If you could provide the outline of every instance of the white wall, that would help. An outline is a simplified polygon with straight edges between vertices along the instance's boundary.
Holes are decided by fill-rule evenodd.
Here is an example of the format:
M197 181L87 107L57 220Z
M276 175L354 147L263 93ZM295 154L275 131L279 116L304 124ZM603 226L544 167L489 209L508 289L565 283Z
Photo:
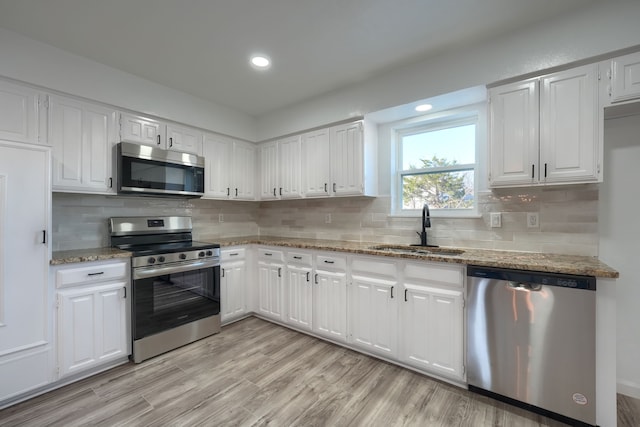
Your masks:
M255 126L255 119L247 114L209 102L104 65L23 36L0 27L0 75L33 84L140 112L211 130L251 141L256 141Z
M600 189L599 218L599 259L619 270L620 276L616 283L617 301L617 367L618 391L640 399L640 364L637 359L640 354L640 335L637 330L640 323L640 312L637 307L640 300L640 276L638 268L640 258L638 245L640 241L640 200L638 199L640 178L640 115L605 120L604 182Z
M630 0L609 0L605 2L599 2L581 12L559 17L542 25L498 37L494 40L448 52L367 80L359 84L259 117L257 131L258 139L263 140L329 123L457 90L489 83L640 44L640 32L637 25L640 20L640 1Z

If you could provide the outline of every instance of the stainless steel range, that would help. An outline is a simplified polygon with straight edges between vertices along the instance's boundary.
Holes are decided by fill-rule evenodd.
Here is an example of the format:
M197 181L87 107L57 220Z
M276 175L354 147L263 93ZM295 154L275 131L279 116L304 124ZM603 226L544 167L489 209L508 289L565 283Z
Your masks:
M111 246L132 252L132 315L133 361L137 363L220 331L220 247L216 244L192 241L192 222L190 217L173 216L169 217L120 217L110 218Z

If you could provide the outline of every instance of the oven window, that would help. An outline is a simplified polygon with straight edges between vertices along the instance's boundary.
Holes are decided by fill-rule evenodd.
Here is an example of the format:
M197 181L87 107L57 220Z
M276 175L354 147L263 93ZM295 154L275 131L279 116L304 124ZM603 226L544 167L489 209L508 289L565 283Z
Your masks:
M138 339L200 319L220 313L220 286L219 281L220 267L207 268L135 280L133 288L134 312L135 321L134 326L134 339Z

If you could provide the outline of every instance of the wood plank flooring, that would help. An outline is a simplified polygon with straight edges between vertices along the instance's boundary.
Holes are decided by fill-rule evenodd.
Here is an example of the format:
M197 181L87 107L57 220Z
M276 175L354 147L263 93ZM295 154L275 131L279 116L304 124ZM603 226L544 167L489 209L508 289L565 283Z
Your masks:
M130 363L0 411L0 425L8 426L267 426L562 426L558 422L432 379L410 371L252 317L222 328L221 333L137 365ZM640 426L640 406L636 400L621 396L618 405L624 409L619 426Z

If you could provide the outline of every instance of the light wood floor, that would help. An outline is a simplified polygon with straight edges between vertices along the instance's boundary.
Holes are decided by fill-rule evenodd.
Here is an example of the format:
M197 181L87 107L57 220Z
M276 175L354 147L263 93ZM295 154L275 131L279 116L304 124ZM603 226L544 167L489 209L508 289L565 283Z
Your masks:
M429 378L424 376L255 318L249 318L223 328L221 333L137 365L128 364L0 411L0 426L78 426L93 425L116 426L265 426L397 426L560 426L560 423ZM625 413L619 416L619 426L640 426L640 406L634 399L618 398Z

